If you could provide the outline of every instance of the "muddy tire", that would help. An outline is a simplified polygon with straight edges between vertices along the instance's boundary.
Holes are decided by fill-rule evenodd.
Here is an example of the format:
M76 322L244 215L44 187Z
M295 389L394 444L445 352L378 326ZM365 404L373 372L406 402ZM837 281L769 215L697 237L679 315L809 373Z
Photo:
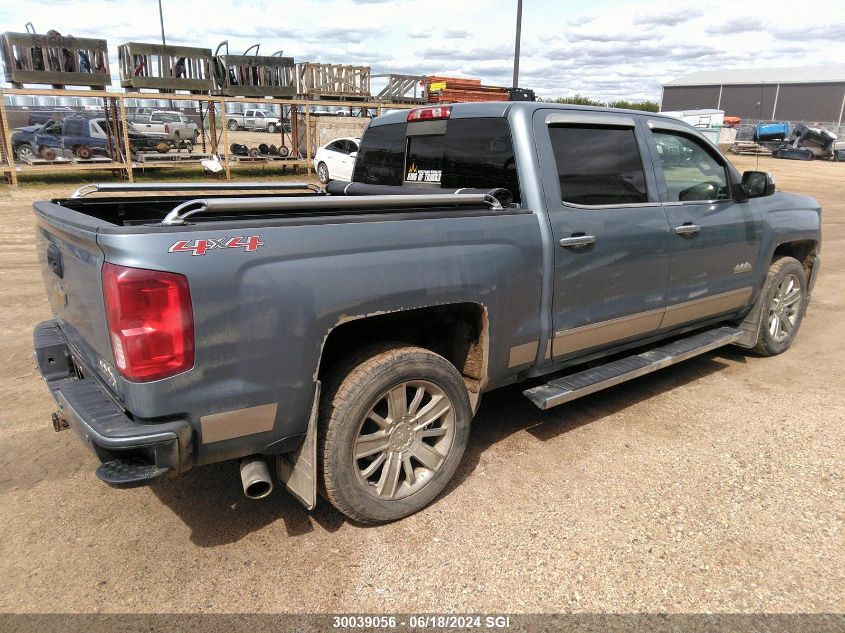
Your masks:
M770 356L782 353L790 347L797 334L808 304L807 281L806 271L798 261L791 257L782 257L775 260L769 268L761 297L763 302L762 321L756 344L752 351L764 356Z
M472 411L465 384L457 369L442 356L418 347L396 344L367 348L341 364L326 378L324 394L321 400L318 453L318 474L324 496L342 513L360 523L382 523L402 518L421 510L438 496L453 476L463 454L469 433Z

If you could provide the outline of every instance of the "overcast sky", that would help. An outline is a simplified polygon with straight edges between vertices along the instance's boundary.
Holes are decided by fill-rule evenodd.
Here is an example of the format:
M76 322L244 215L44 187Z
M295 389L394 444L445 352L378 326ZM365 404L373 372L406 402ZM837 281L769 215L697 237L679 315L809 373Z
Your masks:
M720 0L645 2L617 0L566 1L524 0L520 85L547 97L580 94L595 98L659 99L661 83L702 69L813 65L840 62L845 58L845 3L841 0L764 1ZM297 60L368 65L377 73L439 74L481 78L484 83L503 86L511 83L516 0L295 0L163 0L167 43L215 48L220 41L228 38L232 54L259 42L264 55L282 49ZM56 0L20 1L3 0L0 10L0 25L4 31L24 31L24 24L31 20L40 34L52 28L68 35L107 38L116 76L116 45L127 41L160 42L157 0Z

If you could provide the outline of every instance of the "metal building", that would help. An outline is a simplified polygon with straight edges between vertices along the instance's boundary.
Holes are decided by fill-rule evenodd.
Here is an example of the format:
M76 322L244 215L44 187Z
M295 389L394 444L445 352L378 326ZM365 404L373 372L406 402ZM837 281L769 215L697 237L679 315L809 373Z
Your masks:
M724 111L726 115L738 116L747 121L769 120L796 121L842 126L845 107L845 64L831 64L823 66L780 68L765 68L700 71L663 84L661 110L688 110L702 108L715 108Z

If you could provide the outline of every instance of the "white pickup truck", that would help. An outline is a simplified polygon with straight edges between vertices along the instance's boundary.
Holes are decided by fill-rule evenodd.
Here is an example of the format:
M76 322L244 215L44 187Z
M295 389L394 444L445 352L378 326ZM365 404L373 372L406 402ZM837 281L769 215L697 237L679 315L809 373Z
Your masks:
M227 120L228 129L234 131L241 129L263 131L274 133L282 129L282 123L279 117L272 112L267 110L257 109L247 109L242 113L227 113Z
M199 134L198 126L186 116L178 112L157 110L152 112L147 116L138 116L132 122L136 131L144 135L164 136L178 147L186 143L194 144Z

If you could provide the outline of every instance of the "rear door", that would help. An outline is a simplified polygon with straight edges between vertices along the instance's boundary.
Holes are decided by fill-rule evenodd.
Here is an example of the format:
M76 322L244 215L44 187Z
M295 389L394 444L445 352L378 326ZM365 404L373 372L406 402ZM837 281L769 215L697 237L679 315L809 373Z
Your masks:
M357 157L358 145L353 141L347 139L341 141L341 155L339 159L338 179L347 181L351 180L354 166L355 157L351 155L355 152Z
M534 116L534 128L544 192L555 243L553 313L554 338L551 353L558 360L627 340L647 336L658 330L666 305L666 280L669 268L670 231L665 211L660 203L643 129L636 115L550 109L537 111Z
M761 221L752 204L735 202L732 198L727 162L716 149L687 126L677 122L656 117L647 117L646 133L656 169L659 190L671 227L671 262L668 280L668 308L662 327L672 327L741 309L750 301L754 276L753 268L760 247Z

